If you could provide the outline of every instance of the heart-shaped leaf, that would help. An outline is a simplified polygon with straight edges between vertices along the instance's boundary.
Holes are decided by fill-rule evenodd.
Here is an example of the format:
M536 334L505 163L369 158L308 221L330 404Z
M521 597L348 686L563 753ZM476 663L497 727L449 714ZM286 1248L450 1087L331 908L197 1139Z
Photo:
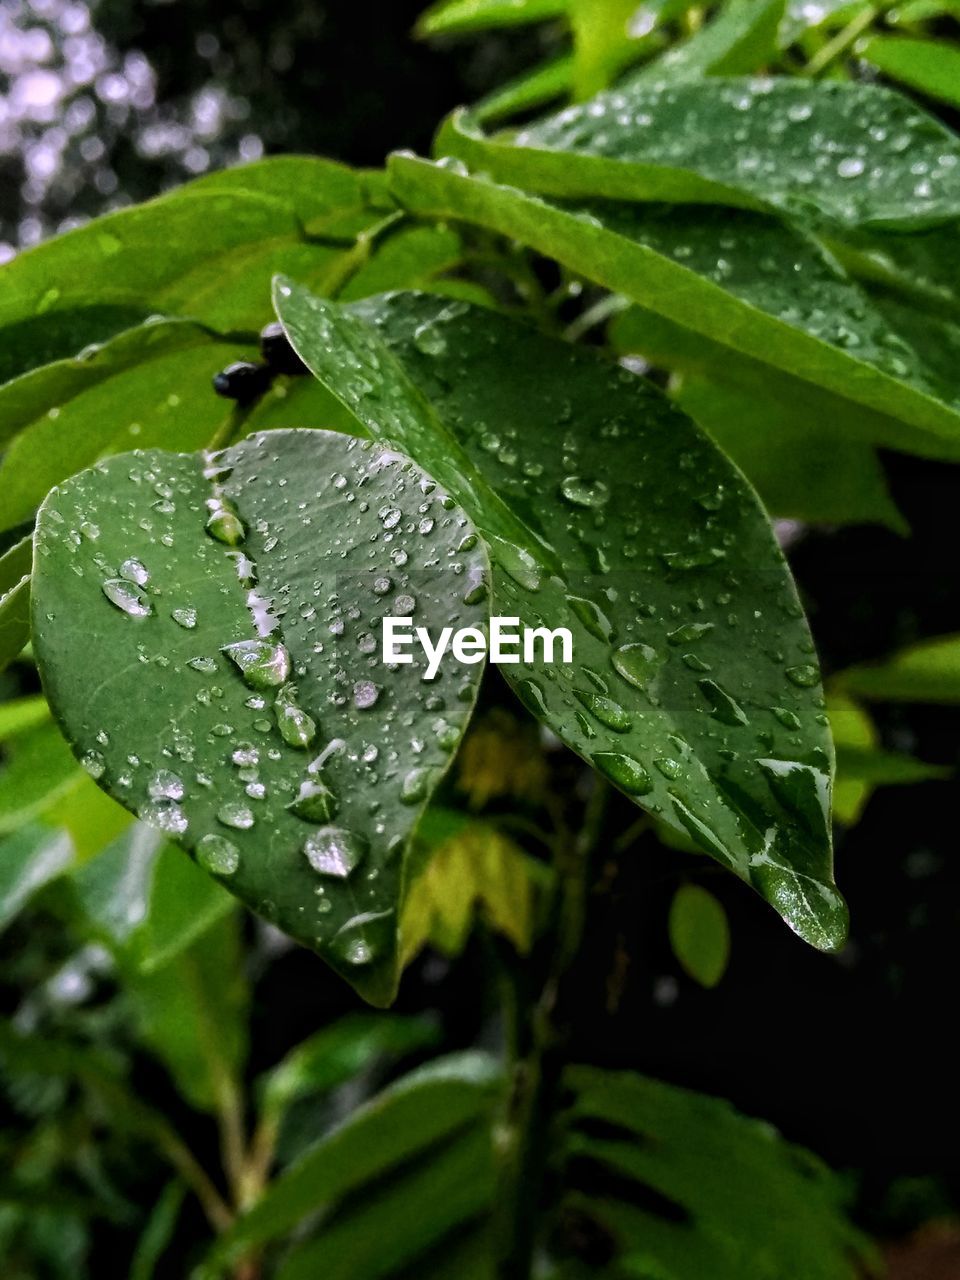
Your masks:
M186 847L245 902L322 955L372 1002L388 1002L396 985L397 922L408 838L470 715L482 667L447 665L426 685L421 661L389 669L380 664L380 618L412 615L435 636L441 626L483 626L486 559L466 516L409 460L372 443L318 430L258 434L214 457L149 451L113 457L52 490L38 515L33 603L33 638L46 693L75 751L109 794Z
M791 580L753 490L707 437L647 382L584 351L534 333L492 312L423 295L399 294L340 307L284 280L276 288L277 310L298 353L371 431L408 451L458 497L491 547L497 612L533 628L567 627L573 637L573 663L545 663L539 655L502 669L533 713L626 793L757 888L804 938L823 948L837 946L845 934L845 909L832 881L828 803L832 755L812 642Z

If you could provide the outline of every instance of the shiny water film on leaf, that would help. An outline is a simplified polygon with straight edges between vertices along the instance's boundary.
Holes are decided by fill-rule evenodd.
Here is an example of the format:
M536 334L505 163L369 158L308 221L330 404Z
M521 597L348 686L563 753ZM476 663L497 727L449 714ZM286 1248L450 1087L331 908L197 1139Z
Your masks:
M380 620L385 614L410 613L434 635L443 626L485 626L485 554L465 514L419 468L398 453L333 432L299 430L262 433L214 456L150 451L113 457L51 491L38 518L33 606L34 643L47 695L77 755L96 762L96 781L128 808L181 844L242 900L325 958L373 1002L388 1002L395 988L397 929L406 842L423 806L447 765L473 704L482 666L447 666L427 685L421 661L387 668L380 661ZM91 521L100 531L93 541L80 532Z
M755 494L714 445L651 385L587 352L546 338L490 312L422 295L396 294L339 308L282 279L276 289L278 312L298 353L371 431L409 452L457 496L488 543L493 563L495 610L533 628L570 627L574 641L574 663L521 662L501 669L531 711L619 788L757 888L801 935L819 947L837 947L845 935L846 910L833 884L828 812L832 752L813 646L792 582Z

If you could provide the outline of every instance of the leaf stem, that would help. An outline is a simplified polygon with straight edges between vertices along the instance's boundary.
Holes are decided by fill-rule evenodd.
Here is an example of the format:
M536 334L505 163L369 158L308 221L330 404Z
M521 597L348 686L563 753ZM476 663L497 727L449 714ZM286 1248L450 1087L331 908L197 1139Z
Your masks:
M813 55L800 74L811 77L817 76L848 49L873 22L877 18L879 11L876 5L870 5L856 16L839 32Z
M578 951L583 932L591 855L599 842L609 791L606 783L595 778L579 833L574 834L560 824L554 846L557 889L549 938L547 972L531 1009L529 965L512 967L512 1036L514 1056L511 1085L503 1119L496 1133L500 1166L499 1199L494 1213L498 1280L530 1280L536 1237L537 1212L546 1173L550 1131L560 1091L567 1039L565 981Z

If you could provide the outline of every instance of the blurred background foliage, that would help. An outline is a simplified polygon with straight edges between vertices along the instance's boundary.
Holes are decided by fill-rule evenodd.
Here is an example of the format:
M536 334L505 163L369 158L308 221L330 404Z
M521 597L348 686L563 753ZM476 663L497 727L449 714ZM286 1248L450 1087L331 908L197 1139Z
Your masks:
M135 827L62 757L28 656L0 675L0 739L21 742L0 773L0 1253L4 1278L186 1275L210 1229L226 1225L220 1170L238 1204L258 1190L242 1182L324 1150L332 1127L379 1088L435 1053L497 1047L501 1039L496 953L529 949L544 875L537 841L543 814L564 814L584 796L583 767L517 716L511 697L491 679L456 773L423 836L427 869L408 905L408 970L395 1014L372 1016L328 969L233 903L181 855ZM714 874L692 853L665 849L625 801L616 803L581 966L570 1058L644 1073L730 1099L839 1169L857 1223L886 1243L893 1277L960 1275L958 1113L951 1007L960 909L954 774L960 757L960 645L909 658L879 680L864 665L928 638L960 633L954 549L960 485L955 467L884 453L880 460L896 512L880 525L780 525L828 673L835 673L831 713L840 748L838 879L854 910L851 942L837 958L803 948L731 878ZM288 0L155 0L143 3L5 0L0 9L0 259L98 213L156 194L205 171L280 151L310 151L367 167L397 146L427 150L438 120L458 102L483 100L486 119L595 91L624 68L697 38L711 5L464 1L434 5L412 39L417 4ZM960 100L960 6L924 0L888 5L821 1L788 5L775 68L803 74L892 79L954 125ZM574 1203L556 1227L585 1269L604 1261L604 1233ZM241 1127L250 1126L261 1166L237 1165ZM444 1147L446 1190L466 1156L456 1144ZM348 1187L329 1187L315 1204L350 1203Z

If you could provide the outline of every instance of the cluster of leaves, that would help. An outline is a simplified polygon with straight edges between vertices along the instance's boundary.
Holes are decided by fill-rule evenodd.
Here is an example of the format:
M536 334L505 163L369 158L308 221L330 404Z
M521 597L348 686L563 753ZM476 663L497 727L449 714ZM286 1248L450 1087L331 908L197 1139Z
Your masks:
M87 1128L110 1123L148 1137L177 1173L144 1233L136 1275L147 1277L174 1229L185 1187L196 1193L219 1240L204 1265L209 1276L276 1261L276 1275L489 1275L489 1235L501 1227L489 1136L496 1119L508 1165L524 1172L528 1096L482 1054L445 1058L405 1078L305 1145L282 1146L284 1117L298 1100L322 1097L373 1062L422 1049L431 1028L387 1015L323 1029L243 1097L247 1014L235 899L317 952L375 1005L393 1000L402 968L428 943L455 954L478 916L522 955L549 950L549 981L560 983L576 949L595 814L612 784L668 842L705 854L748 883L810 944L833 950L845 939L846 909L833 883L830 803L837 821L855 822L874 787L941 776L935 767L881 749L865 705L871 698L957 701L960 639L946 636L821 684L812 638L768 517L904 525L885 487L878 447L954 461L960 451L959 308L954 243L960 212L960 142L941 121L895 91L845 78L850 51L936 96L935 64L950 47L869 30L875 6L791 6L730 1L708 15L681 5L541 1L453 0L423 18L427 34L519 21L568 23L574 51L441 127L434 159L395 154L381 173L291 156L205 177L149 204L107 216L12 261L2 296L0 658L44 687L1 706L0 918L9 923L38 892L121 980L123 1033L165 1066L190 1107L220 1122L226 1196L166 1119L137 1102L124 1052L105 1062L76 1043L41 1041L28 1014L3 1031L0 1054L22 1100L43 1081L70 1093ZM562 1273L850 1276L855 1248L829 1175L721 1105L636 1077L563 1068L541 1174L557 1191L540 1235ZM525 661L503 668L522 722L473 717L484 669L380 664L380 618L410 612L421 626L483 627L489 611L575 636L572 668ZM680 887L669 924L679 962L705 986L721 979L730 940L721 905L700 885ZM259 331L275 317L312 378L276 370L233 406L209 387L219 369L258 358ZM545 742L561 742L585 763L574 792L587 806L575 825L545 780ZM515 130L490 127L570 93L574 104ZM902 5L896 22L925 28L951 6ZM30 1182L12 1183L9 1235L26 1230L14 1207ZM62 1272L78 1247L67 1221Z

